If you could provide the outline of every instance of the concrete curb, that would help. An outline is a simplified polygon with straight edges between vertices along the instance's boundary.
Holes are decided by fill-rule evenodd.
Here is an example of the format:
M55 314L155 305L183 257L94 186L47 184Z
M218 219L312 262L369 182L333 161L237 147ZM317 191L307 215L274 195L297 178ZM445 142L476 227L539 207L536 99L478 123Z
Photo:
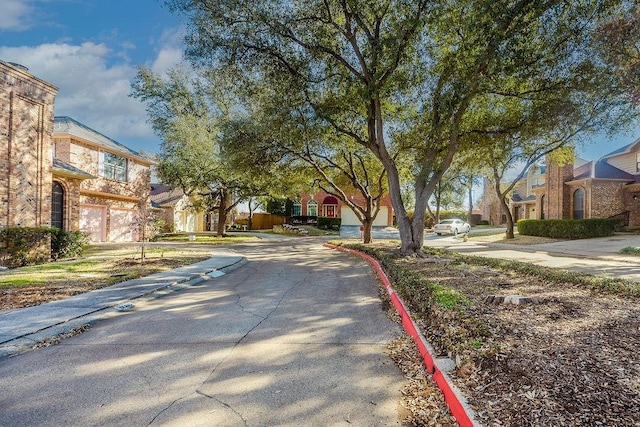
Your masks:
M163 273L159 273L143 278L135 279L128 282L143 282L151 280L155 275L158 285L140 289L141 292L121 299L115 299L105 304L98 304L93 308L88 307L80 310L78 315L59 315L57 320L53 320L50 324L15 336L0 335L0 358L13 356L31 348L36 344L69 332L82 325L91 325L101 320L120 312L125 311L134 305L127 303L138 299L155 295L159 298L188 287L196 285L205 281L219 277L244 265L248 261L243 256L228 265L208 269L204 272L200 272L187 275L177 280L169 281L159 280ZM127 282L122 282L111 286L116 287L122 287ZM124 306L120 311L117 306Z
M411 317L403 302L392 287L386 275L377 261L372 257L361 252L326 243L325 247L345 252L354 254L366 260L373 266L386 288L392 302L400 314L403 328L414 340L423 359L425 366L435 382L442 392L452 414L456 419L460 427L478 427L481 425L475 421L473 411L468 405L465 398L453 383L446 372L447 364L445 361L439 361L436 357L433 348L419 331L419 329Z

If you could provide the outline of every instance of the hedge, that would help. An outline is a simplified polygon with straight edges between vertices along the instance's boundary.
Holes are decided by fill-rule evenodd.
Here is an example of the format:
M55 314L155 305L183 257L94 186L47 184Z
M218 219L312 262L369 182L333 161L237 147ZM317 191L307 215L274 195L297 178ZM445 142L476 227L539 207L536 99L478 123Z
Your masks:
M523 219L518 221L517 225L519 234L554 238L579 239L610 236L614 234L615 229L620 219L598 218L594 219L549 219L545 220Z
M321 229L325 229L329 230L334 229L340 229L341 223L341 218L323 217L318 217L317 220L317 228Z
M0 230L0 240L3 244L6 257L6 263L13 266L22 266L47 262L53 259L67 258L79 255L84 244L86 244L88 233L77 231L68 232L57 228L43 227L13 227Z

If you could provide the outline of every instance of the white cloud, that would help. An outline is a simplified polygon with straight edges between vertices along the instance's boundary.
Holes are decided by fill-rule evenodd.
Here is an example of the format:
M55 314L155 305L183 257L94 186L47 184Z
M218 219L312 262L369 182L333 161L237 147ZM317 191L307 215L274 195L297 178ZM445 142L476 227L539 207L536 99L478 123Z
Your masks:
M127 138L144 138L155 139L152 130L146 122L147 116L143 105L137 100L129 97L131 80L136 75L136 68L127 63L109 64L111 52L107 45L88 42L80 45L60 44L48 44L32 47L0 47L0 58L6 61L19 63L27 67L33 75L46 81L59 88L55 106L55 114L69 116L98 131L128 146ZM137 149L155 151L156 147L131 147Z
M182 41L184 37L184 28L171 28L164 31L160 38L156 57L150 67L154 73L163 75L169 70L176 67L179 64L183 62L183 50Z
M33 8L28 0L2 0L0 3L0 30L24 30L28 28L30 23L29 16L31 15Z

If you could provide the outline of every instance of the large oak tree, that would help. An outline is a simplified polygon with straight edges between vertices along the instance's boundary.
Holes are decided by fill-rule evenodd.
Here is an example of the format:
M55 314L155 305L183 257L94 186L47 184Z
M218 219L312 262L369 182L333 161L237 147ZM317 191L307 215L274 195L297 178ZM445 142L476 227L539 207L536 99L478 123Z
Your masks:
M608 17L615 1L593 0L366 0L314 0L295 2L288 0L259 2L235 0L166 0L172 8L186 13L191 19L186 54L194 63L217 69L232 66L249 80L262 85L285 74L294 78L305 95L311 111L329 127L371 151L384 166L400 232L403 254L418 253L423 243L424 220L427 201L455 155L478 141L468 135L491 131L496 125L476 119L492 98L507 98L525 92L536 93L541 96L570 93L575 81L587 72L590 78L596 78L599 64L589 50L589 36L602 18ZM401 195L402 185L398 165L390 148L397 130L407 131L410 127L420 130L405 149L411 152L415 206L413 220L408 216ZM394 114L396 105L411 106L413 114L401 120Z

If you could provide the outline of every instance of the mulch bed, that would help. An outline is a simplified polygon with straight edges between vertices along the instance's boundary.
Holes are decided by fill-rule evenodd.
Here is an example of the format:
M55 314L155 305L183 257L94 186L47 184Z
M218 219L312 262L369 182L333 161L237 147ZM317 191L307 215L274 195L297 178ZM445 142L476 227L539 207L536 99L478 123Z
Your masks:
M549 283L535 276L501 272L484 267L450 263L447 259L417 258L399 258L396 262L419 273L430 281L452 289L465 298L467 304L450 309L436 309L417 321L423 333L441 356L447 355L456 361L457 368L450 373L454 382L467 398L478 422L490 426L640 426L640 317L640 308L637 300L594 292L570 283ZM537 298L540 302L520 305L486 303L488 295L520 295ZM444 420L432 423L425 420L423 425L446 424ZM382 247L389 254L396 249Z

